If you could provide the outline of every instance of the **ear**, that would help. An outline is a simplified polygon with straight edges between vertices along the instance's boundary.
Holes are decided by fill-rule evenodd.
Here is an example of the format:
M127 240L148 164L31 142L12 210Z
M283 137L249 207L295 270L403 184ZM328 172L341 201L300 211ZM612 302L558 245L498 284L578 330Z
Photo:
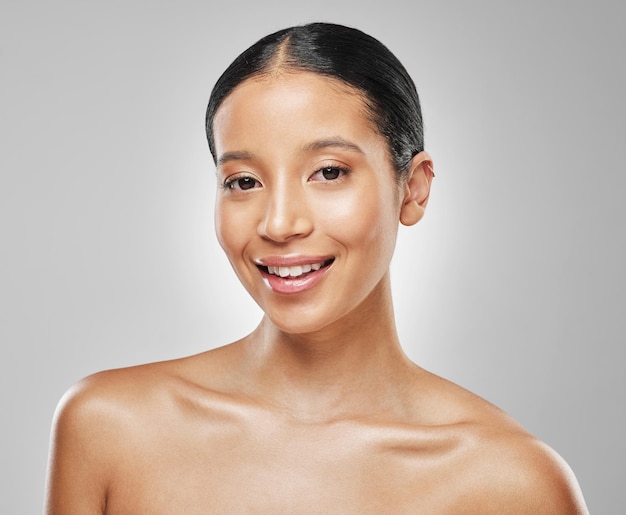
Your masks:
M400 222L407 226L414 225L422 219L428 201L432 180L434 176L432 159L427 152L423 151L413 157L407 177L404 182L403 189L403 199L400 214Z

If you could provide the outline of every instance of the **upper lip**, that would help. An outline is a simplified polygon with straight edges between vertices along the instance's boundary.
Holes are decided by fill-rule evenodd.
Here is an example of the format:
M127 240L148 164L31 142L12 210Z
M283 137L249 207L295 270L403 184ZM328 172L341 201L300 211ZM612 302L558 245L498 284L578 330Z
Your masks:
M299 266L326 262L335 258L332 256L292 255L280 256L276 255L274 256L269 256L261 258L255 260L255 264L266 267L270 266L277 267L282 267Z

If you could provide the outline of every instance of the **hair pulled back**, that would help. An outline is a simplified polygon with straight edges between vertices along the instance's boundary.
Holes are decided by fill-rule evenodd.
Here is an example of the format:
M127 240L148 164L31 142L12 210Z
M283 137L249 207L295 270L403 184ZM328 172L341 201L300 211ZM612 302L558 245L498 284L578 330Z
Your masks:
M308 71L339 80L357 90L363 95L371 120L379 132L387 139L391 158L397 173L402 176L407 173L412 157L423 150L423 125L418 94L414 83L405 68L390 50L376 39L356 29L329 23L312 23L280 30L261 39L239 55L220 77L212 90L206 114L206 131L210 150L214 160L216 160L213 132L213 119L222 102L236 87L247 79L282 69Z

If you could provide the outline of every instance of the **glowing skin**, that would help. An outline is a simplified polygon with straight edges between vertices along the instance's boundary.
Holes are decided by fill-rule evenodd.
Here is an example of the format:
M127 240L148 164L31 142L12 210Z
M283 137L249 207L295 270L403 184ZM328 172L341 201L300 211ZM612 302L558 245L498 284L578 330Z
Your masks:
M219 186L216 205L216 229L219 240L240 280L273 323L286 332L300 333L322 329L358 307L370 295L370 302L382 301L381 289L377 287L386 276L394 247L403 198L387 153L387 143L365 115L362 99L351 89L333 80L309 73L283 73L244 81L225 101L218 111L214 123L218 161L217 174ZM308 266L322 263L326 265L299 280L279 279L288 275L285 265ZM259 269L259 264L278 267L278 274Z
M186 358L99 373L82 381L67 394L57 411L48 477L46 512L51 515L155 513L314 513L525 514L584 515L588 513L573 475L561 458L486 401L414 365L401 350L393 317L388 271L399 222L410 225L422 218L432 176L428 154L416 155L406 180L397 181L388 159L386 143L363 113L362 100L356 92L325 77L284 71L242 83L219 108L214 124L219 163L216 214L217 235L237 275L266 314L257 329L237 342Z

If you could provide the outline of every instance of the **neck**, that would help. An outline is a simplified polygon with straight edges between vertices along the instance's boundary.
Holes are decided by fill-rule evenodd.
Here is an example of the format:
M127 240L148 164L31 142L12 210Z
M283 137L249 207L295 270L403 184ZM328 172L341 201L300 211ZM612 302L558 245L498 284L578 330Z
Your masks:
M336 418L361 415L369 412L389 409L390 400L398 398L398 392L393 391L412 365L400 347L394 320L388 275L386 276L372 293L356 310L330 325L312 333L302 334L289 334L280 330L266 316L259 326L243 343L247 359L244 359L245 375L250 381L249 388L264 400L301 419Z

